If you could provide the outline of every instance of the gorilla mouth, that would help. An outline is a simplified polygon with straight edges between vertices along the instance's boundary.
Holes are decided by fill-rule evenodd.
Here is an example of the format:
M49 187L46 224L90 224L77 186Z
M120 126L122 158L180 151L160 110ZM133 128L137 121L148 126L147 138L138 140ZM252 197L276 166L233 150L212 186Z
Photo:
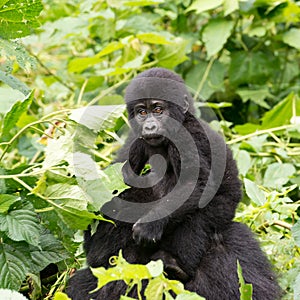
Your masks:
M143 135L143 138L147 143L152 144L156 144L162 142L164 138L162 135L152 134L150 135Z

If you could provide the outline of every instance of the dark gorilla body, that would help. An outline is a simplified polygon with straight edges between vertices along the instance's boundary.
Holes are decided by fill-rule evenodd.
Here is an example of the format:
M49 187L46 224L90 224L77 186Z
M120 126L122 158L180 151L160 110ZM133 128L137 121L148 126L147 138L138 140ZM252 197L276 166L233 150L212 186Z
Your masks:
M147 263L151 260L162 259L169 278L183 280L186 289L196 292L209 300L234 300L240 299L237 271L237 259L241 264L245 281L253 285L253 300L275 300L280 298L280 291L268 262L249 229L244 225L233 221L237 205L241 198L241 187L236 166L231 153L220 136L216 133L204 122L195 119L192 101L181 78L176 74L164 69L156 68L144 72L137 76L128 87L126 93L127 108L133 129L118 156L117 162L127 162L124 167L125 183L132 184L132 178L145 178L146 187L132 187L102 206L101 212L114 221L115 225L101 221L94 236L86 231L85 244L88 265L92 267L109 267L109 258L117 254L121 248L126 260L132 263ZM88 268L77 272L70 280L67 293L74 300L99 299L117 300L126 290L126 285L120 281L112 282L93 294L88 293L96 288L97 282ZM150 159L151 171L146 176L138 176ZM133 211L131 204L148 204L141 214L138 210ZM211 198L203 198L207 184L211 186ZM199 168L196 179L189 175L181 176L182 173L191 174L195 166ZM184 150L186 159L182 156L177 147L178 143L185 146ZM165 166L159 160L151 159L157 154L165 158ZM167 81L160 90L157 86L157 79ZM190 147L186 131L191 136L195 147ZM213 161L217 158L224 161L224 166ZM220 181L217 173L224 168ZM136 291L132 290L129 296L136 297ZM178 123L170 123L170 119L175 119ZM176 185L176 194L171 194Z

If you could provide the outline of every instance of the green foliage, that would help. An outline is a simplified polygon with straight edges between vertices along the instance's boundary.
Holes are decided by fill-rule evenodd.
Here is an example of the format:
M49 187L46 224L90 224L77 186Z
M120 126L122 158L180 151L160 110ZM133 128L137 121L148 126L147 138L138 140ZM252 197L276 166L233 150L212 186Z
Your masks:
M162 261L152 261L145 265L130 264L122 257L122 253L120 252L118 257L113 258L111 262L113 266L112 268L106 269L102 267L98 268L92 268L93 275L98 279L98 284L97 289L99 289L110 282L118 280L122 280L128 284L128 292L135 287L138 289L138 294L141 294L142 284L142 280L147 280L148 282L145 291L145 296L147 300L155 299L156 300L170 299L179 300L198 300L205 299L184 289L183 284L178 281L167 279L163 273L163 265ZM170 293L172 291L177 295L175 299ZM128 297L122 296L121 299L133 299ZM143 299L140 296L139 299Z
M136 73L153 66L161 66L175 70L182 75L197 101L198 113L204 116L207 106L220 117L220 122L212 122L212 126L223 132L234 153L244 186L244 197L235 219L249 225L256 234L279 275L280 283L286 293L283 298L299 300L300 246L299 195L300 175L300 143L299 52L300 10L299 3L293 0L268 1L210 0L163 1L159 0L55 1L22 0L0 1L0 99L1 132L0 146L0 288L19 289L30 299L50 299L57 290L61 291L72 268L82 266L84 262L81 231L94 221L103 222L102 216L94 213L114 194L122 192L126 187L122 180L120 164L107 168L113 160L116 151L123 143L127 133L127 122L123 102L124 86ZM127 269L136 268L135 284L145 276L150 280L147 290L149 299L159 299L171 289L183 287L177 282L173 285L161 274L150 276L145 266L131 266L119 259ZM44 280L38 273L52 262L58 266L58 277ZM197 295L186 294L183 290L175 299L199 299ZM68 299L61 293L56 293L55 299ZM107 277L111 271L102 269Z
M253 288L251 284L246 284L243 277L242 269L239 262L237 262L237 271L239 280L240 288L240 299L243 300L252 300L252 298Z

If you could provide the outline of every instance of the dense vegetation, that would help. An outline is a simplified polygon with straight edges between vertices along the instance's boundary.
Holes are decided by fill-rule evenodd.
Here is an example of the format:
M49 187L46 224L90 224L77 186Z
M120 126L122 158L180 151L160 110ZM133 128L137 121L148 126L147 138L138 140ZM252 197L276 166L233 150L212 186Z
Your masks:
M244 199L239 208L236 219L249 225L256 234L279 275L280 283L285 292L284 299L300 300L300 193L299 189L300 181L300 9L299 2L291 0L167 0L86 0L82 1L34 0L2 0L0 4L0 98L1 129L0 154L0 288L20 291L30 299L51 299L56 292L62 290L69 275L84 264L81 232L95 219L102 223L102 217L95 213L104 202L109 200L113 191L121 192L125 188L120 175L120 165L108 168L116 151L124 141L127 125L122 96L127 82L138 72L153 66L161 66L174 70L183 76L196 99L200 114L208 120L215 129L221 131L234 152L244 186ZM149 299L162 299L162 294L172 288L180 295L175 299L200 299L195 295L187 294L179 283L169 282L163 277L161 265L157 264L145 270L144 266L137 266L133 273L140 275L133 279L129 270L124 279L137 283L143 278L153 278L148 293ZM0 298L18 299L14 292L0 290ZM67 299L61 294L56 294L56 299ZM127 266L120 255L118 263Z

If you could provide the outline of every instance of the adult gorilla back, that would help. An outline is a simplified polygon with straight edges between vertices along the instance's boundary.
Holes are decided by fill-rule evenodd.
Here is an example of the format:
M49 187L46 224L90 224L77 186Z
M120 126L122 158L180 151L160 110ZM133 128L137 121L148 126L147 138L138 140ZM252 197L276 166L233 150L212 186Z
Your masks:
M123 170L126 183L132 187L102 206L101 212L116 223L101 222L93 236L88 230L85 235L85 247L88 265L94 267L109 267L109 258L117 254L121 248L124 256L130 263L147 263L153 259L162 259L168 276L183 281L186 289L196 292L209 300L236 300L240 299L237 271L237 259L241 265L245 281L253 285L253 300L275 300L280 298L280 291L267 260L249 229L244 225L233 222L236 207L241 198L241 187L235 162L222 137L211 129L206 123L195 119L193 101L182 79L176 74L163 68L153 68L138 75L127 87L125 98L132 129L126 142L118 154L117 162L126 162ZM73 300L102 299L117 300L126 290L125 283L118 281L110 284L91 294L89 292L97 287L97 283L89 269L78 270L70 280L67 293ZM142 171L149 162L152 169L145 175ZM137 297L136 291L132 290L129 296Z

